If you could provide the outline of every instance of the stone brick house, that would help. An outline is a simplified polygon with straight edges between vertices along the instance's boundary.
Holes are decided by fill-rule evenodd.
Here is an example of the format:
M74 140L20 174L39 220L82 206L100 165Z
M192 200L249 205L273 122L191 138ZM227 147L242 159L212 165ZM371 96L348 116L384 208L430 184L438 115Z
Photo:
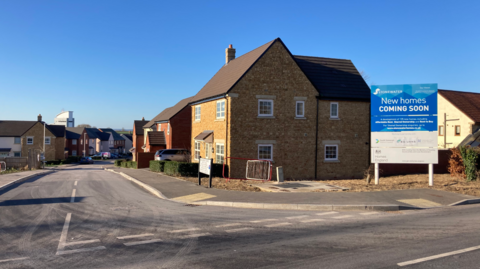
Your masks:
M237 58L232 47L226 48L226 63L191 100L192 129L191 144L192 160L197 161L201 157L213 158L215 162L221 163L228 157L271 160L274 166L283 166L284 177L294 179L317 179L362 177L369 163L369 114L370 92L369 88L351 61L347 60L292 55L281 39L278 38ZM245 165L236 160L232 161L228 159L226 163L230 166L230 177L245 177Z
M40 114L38 117L38 121L34 124L22 135L21 142L21 156L29 156L28 154L29 150L34 150L40 153L43 151L44 144L43 140L45 139L45 161L56 160L60 160L65 159L65 126L55 125L50 125L46 124L44 128L44 123Z
M441 148L449 148L456 147L461 145L478 146L480 145L480 93L464 92L448 90L444 90L438 89L438 146Z
M154 130L154 132L162 132L165 139L165 145L166 149L178 148L191 149L191 110L189 103L193 96L180 101L174 106L165 109L145 125L144 128L148 128ZM154 152L151 149L145 152Z

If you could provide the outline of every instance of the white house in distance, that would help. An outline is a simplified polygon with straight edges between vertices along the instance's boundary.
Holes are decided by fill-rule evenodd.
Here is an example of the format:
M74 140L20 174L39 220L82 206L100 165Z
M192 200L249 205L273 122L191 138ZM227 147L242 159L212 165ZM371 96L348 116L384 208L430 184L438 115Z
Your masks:
M75 122L73 116L73 111L62 111L62 112L58 114L54 120L53 126L54 125L63 125L66 127L75 127Z

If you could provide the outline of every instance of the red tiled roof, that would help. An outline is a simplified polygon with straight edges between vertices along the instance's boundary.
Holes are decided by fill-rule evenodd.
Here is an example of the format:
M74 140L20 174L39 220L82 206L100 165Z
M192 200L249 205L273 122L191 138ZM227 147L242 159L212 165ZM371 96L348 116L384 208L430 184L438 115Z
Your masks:
M439 88L438 93L446 99L453 105L465 114L470 118L476 123L480 123L480 93L466 92L455 91L447 90L440 90Z

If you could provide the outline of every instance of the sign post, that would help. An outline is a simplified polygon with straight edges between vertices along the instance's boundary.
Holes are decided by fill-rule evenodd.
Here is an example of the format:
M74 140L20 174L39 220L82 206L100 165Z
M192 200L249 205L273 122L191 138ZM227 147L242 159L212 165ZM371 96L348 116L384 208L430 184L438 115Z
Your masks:
M438 129L437 120L437 96L438 88L437 84L408 84L404 85L371 85L371 162L375 164L375 184L379 185L379 163L401 163L428 164L429 170L429 185L433 187L433 164L438 164L438 150L437 133Z
M209 175L209 188L212 188L212 175L211 171L213 160L214 159L208 159L200 158L199 163L198 182L199 186L201 186L201 173L208 175Z

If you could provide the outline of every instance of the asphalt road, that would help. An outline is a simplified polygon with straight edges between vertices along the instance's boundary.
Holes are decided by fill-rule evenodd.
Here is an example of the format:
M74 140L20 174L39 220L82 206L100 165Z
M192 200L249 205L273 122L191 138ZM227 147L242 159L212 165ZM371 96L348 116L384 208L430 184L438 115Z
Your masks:
M159 199L116 174L104 171L97 164L66 168L45 176L37 177L0 192L0 268L480 268L480 250L476 249L399 267L404 262L479 246L480 206L469 206L419 211L381 213L359 212L330 212L259 210L201 206L194 207Z

